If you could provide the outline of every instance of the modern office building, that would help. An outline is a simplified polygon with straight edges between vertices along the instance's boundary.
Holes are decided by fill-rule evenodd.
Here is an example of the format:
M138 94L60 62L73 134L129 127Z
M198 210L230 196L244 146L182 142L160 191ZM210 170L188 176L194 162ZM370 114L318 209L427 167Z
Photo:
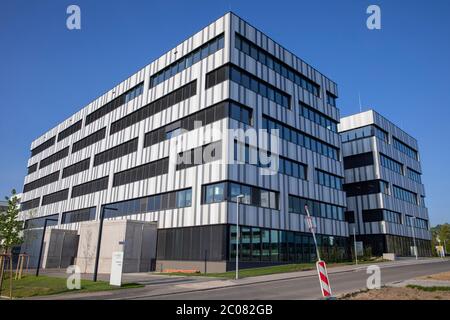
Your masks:
M346 117L341 118L339 126L342 142L342 149L345 173L345 179L344 190L346 191L348 208L345 214L348 222L351 235L355 229L357 241L362 241L365 249L371 250L373 254L394 253L401 256L415 255L414 242L418 249L418 254L422 256L431 256L431 235L429 229L428 211L425 205L425 191L421 178L422 174L418 144L416 140L391 122L373 110L370 110Z
M29 229L41 227L45 218L55 218L52 228L78 230L85 223L99 220L104 207L106 220L123 219L157 222L156 259L158 268L196 269L203 270L204 262L208 262L208 271L222 271L234 268L236 247L237 195L242 195L239 215L240 233L240 259L242 266L314 260L315 250L306 219L304 204L308 205L313 217L322 253L331 259L342 259L348 256L348 225L344 218L346 198L342 188L344 174L337 125L340 116L336 103L338 93L336 84L311 66L233 13L227 13L90 103L79 111L32 142L22 202L23 217ZM267 129L280 134L279 149L276 154L279 165L274 174L261 174L266 168L260 161L250 162L261 140L242 139L225 135L215 137L207 134L212 130L240 129ZM211 148L212 156L193 163L176 163L177 156L191 159ZM272 150L267 142L266 149Z

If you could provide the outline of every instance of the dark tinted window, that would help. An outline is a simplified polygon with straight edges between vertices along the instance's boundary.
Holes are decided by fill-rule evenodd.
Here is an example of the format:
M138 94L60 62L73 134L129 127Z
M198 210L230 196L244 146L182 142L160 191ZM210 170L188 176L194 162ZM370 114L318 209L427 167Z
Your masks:
M320 86L290 66L244 37L236 33L235 42L235 47L239 50L250 56L254 59L278 73L282 76L290 80L316 96L320 96Z
M346 191L348 197L363 195L379 193L381 192L380 181L381 180L370 180L372 181L368 181L346 184L344 184L344 191Z
M384 220L383 215L383 210L381 209L375 209L371 210L363 210L362 213L363 222L375 222L382 221Z
M195 95L196 93L196 85L197 81L195 80L179 88L172 92L145 106L130 114L112 123L111 126L110 134L113 134L122 130L147 118L161 111L170 107L175 104L187 99Z
M136 138L109 149L103 152L96 155L95 154L94 161L94 166L98 166L99 165L113 160L134 152L137 151L138 143L138 138Z
M57 142L58 140L58 142L64 139L69 136L78 131L82 128L82 120L80 120L75 123L62 131L58 134Z
M222 34L204 44L200 47L191 52L174 62L155 74L150 77L150 88L155 86L189 67L208 56L223 48L224 44L224 35Z
M364 153L350 156L346 157L343 158L344 162L344 169L349 169L373 165L374 161L372 152L367 152L369 153Z
M21 211L29 210L34 208L39 207L40 203L40 197L27 201L21 203Z
M164 158L140 166L123 171L114 174L113 187L114 187L134 182L146 179L160 175L168 173L169 158Z
M36 171L38 166L38 163L36 163L32 165L27 168L28 170L28 174L30 174Z
M277 88L242 69L234 65L229 64L221 67L210 72L206 75L206 89L207 89L224 81L230 79L238 84L243 86L248 89L267 98L284 107L290 108L290 104L291 96ZM219 74L224 74L224 76L219 76ZM272 91L270 93L268 89Z
M106 127L105 127L93 133L78 141L74 143L72 149L72 153L74 153L95 143L105 138L106 132Z
M52 137L41 144L31 150L31 156L34 156L45 150L49 148L55 144L55 136Z
M81 161L67 167L66 167L63 169L62 178L66 178L67 177L75 174L89 169L90 162L90 158L88 158L86 159Z
M108 187L108 176L102 178L91 181L83 184L77 185L72 188L72 191L71 198L73 198L84 195L88 194L107 189Z
M95 219L96 210L95 206L90 208L82 209L66 212L62 213L61 224L73 223L85 221L90 221Z
M67 200L69 191L69 189L66 189L59 191L43 196L42 201L42 206L47 205L53 203L59 202L60 201Z
M57 225L59 217L58 213L53 215L49 215L25 220L25 223L24 228L26 229L37 228L41 228L44 226L45 220L49 220L47 222L47 226L52 226Z
M54 182L58 181L59 177L59 171L57 171L53 173L33 181L24 185L23 192L27 192L36 189Z
M103 106L98 109L87 115L86 120L86 125L87 125L102 117L123 105L124 103L141 94L142 93L143 83L140 83L123 94L117 97Z
M40 161L39 165L39 169L41 169L64 158L68 156L69 152L69 147L67 147L47 157Z

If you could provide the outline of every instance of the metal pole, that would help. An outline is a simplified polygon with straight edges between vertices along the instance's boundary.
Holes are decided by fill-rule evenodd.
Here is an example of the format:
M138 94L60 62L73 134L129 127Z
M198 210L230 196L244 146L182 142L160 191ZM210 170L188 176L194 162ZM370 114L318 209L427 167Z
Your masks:
M305 205L305 211L306 211L309 223L309 227L312 234L316 250L317 258L318 261L320 261L320 254L319 249L317 243L315 232L314 228L312 224L312 219L307 205Z
M356 265L358 265L357 247L356 244L356 231L354 226L353 228L354 241L354 245L355 257Z
M206 275L207 271L207 250L205 250L204 263L204 272Z
M98 269L99 260L100 250L101 241L103 225L104 215L105 207L102 207L100 214L99 228L98 233L98 238L96 250L96 256L94 270L93 281L95 282L97 281Z
M236 228L236 246L235 271L235 279L238 280L239 276L239 261L238 263L239 255L239 202L243 195L238 195L236 198L237 211Z
M414 226L415 223L412 222L413 221L415 222L415 217L412 217L411 219L411 226L413 238L413 242L415 255L416 260L418 260L418 253L417 251L415 235Z
M42 258L42 252L44 243L44 239L47 225L48 221L57 221L55 222L59 221L55 219L45 219L44 222L43 231L41 241L40 249L39 254L35 277L39 276L41 260Z
M101 242L103 226L104 218L104 214L106 210L119 210L116 208L108 208L104 206L102 209L100 213L100 217L98 235L98 239L96 251L96 256L94 270L93 281L96 282L97 280L100 251Z

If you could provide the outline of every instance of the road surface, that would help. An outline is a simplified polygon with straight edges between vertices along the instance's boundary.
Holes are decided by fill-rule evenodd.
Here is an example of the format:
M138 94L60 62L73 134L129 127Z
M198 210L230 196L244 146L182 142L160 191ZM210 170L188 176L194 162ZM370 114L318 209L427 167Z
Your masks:
M279 280L262 283L258 283L246 285L199 291L152 296L145 296L135 297L132 299L160 299L193 300L208 300L215 299L226 300L230 299L249 300L265 299L269 300L306 299L317 299L321 298L319 284L317 276L309 276L296 279ZM443 272L450 270L450 261L446 261L441 263L431 263L402 266L389 266L381 268L381 279L382 285L388 283L406 280L420 276ZM335 296L366 288L366 281L369 276L366 272L367 265L360 268L360 269L353 271L329 274L331 285Z
M86 293L70 293L50 296L36 297L36 299L105 299L119 300L123 299L138 300L142 299L175 300L258 300L321 299L318 277L316 271L305 271L301 272L280 274L233 280L226 280L207 277L193 277L185 276L181 277L150 274L132 274L124 275L125 280L142 283L146 286L142 288ZM450 260L429 259L416 261L412 260L377 264L381 269L381 281L382 285L406 280L421 276L450 271ZM368 276L367 271L368 265L362 265L357 267L353 266L336 267L328 270L331 285L335 296L365 289Z

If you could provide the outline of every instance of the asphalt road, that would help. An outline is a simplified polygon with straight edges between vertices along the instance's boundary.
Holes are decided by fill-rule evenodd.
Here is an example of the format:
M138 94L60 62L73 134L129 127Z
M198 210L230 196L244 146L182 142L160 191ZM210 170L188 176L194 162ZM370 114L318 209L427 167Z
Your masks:
M143 291L141 296L132 299L163 299L186 300L209 300L213 299L228 300L245 300L272 299L276 300L295 299L317 299L321 298L319 285L317 276L310 276L300 278L281 280L223 288L189 292L185 293L176 293L154 296L146 296ZM443 272L450 271L450 261L438 262L413 265L401 266L385 266L381 268L381 283L383 284L406 280L420 276ZM358 270L329 274L334 296L366 288L366 280L370 275L366 273L366 265Z

